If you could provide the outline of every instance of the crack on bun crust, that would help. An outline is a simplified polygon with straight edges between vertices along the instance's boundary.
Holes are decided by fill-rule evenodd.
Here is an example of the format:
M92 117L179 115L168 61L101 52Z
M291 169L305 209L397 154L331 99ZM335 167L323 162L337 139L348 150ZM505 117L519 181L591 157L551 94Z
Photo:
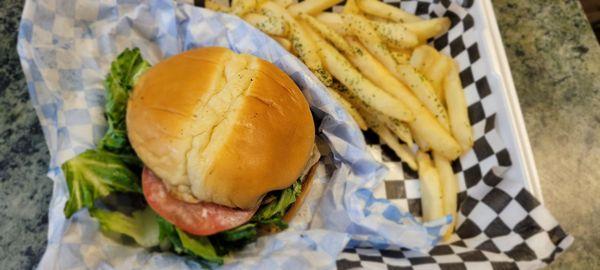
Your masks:
M292 184L301 173L310 155L314 141L314 125L308 104L295 83L284 73L272 64L251 55L237 54L225 48L212 47L191 50L170 58L156 65L144 74L136 85L129 101L127 115L128 132L132 146L145 165L161 178L171 193L179 199L189 202L207 201L231 207L249 209L257 206L260 200L267 192L285 188Z

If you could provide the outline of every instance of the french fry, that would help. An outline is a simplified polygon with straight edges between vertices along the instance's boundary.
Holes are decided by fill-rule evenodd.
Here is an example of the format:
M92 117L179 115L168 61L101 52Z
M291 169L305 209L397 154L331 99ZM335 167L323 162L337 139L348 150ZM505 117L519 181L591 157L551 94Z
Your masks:
M324 12L317 15L316 18L318 20L336 32L341 35L349 35L351 34L350 30L347 25L344 24L344 22L339 14L335 13L328 12Z
M426 45L422 45L415 48L412 53L410 60L410 65L414 67L417 71L422 72L429 66L431 65L435 57L434 55L438 52L433 48Z
M449 130L448 114L434 90L430 82L421 74L416 71L412 66L405 64L398 64L397 71L393 74L403 83L409 87L412 91L434 115L438 121L445 129Z
M416 156L418 167L418 171L420 179L421 199L423 218L424 222L435 220L444 216L444 213L442 203L442 196L439 175L436 169L432 165L431 159L428 154L419 151Z
M420 49L422 47L418 46L420 47L415 48L412 53L409 62L409 64L417 70L419 71L423 70L426 64L427 56L427 55L424 51Z
M468 115L467 106L457 67L454 62L444 81L444 92L449 114L451 131L461 147L463 153L471 149L473 142L473 134Z
M320 55L327 70L349 90L354 95L358 97L374 109L379 111L384 114L402 121L409 122L414 121L414 115L408 110L404 104L376 86L368 80L358 71L357 71L347 59L315 32L311 33L318 46Z
M346 0L346 3L343 8L342 13L347 14L360 14L361 12L360 8L358 7L357 0Z
M271 38L272 38L278 42L282 47L288 51L290 51L292 49L292 45L290 41L288 39L277 36L271 36Z
M388 129L390 129L393 133L410 147L414 146L413 145L413 140L411 132L409 127L407 124L400 121L396 119L394 119L387 117L383 117L382 121Z
M409 60L414 49L413 48L407 49L395 48L391 48L389 49L393 52L397 52L403 55Z
M437 36L443 33L447 32L450 27L451 23L450 19L446 17L439 17L441 18L436 18L428 20L423 20L421 21L404 23L403 25L410 31L417 35L418 38L423 42L430 38Z
M395 61L400 64L405 64L409 63L410 59L410 54L399 50L392 50L391 53L394 58Z
M276 17L271 17L260 14L254 13L249 13L244 15L243 19L247 22L263 32L269 35L279 36L283 37L287 36L288 32L288 26L285 22L281 20Z
M449 129L448 118L447 113L429 82L423 78L423 76L417 72L409 65L396 62L391 52L373 31L374 29L370 22L363 17L349 14L342 14L342 18L352 31L366 48L370 52L389 70L403 83L409 87L412 91L434 115L444 128Z
M445 97L443 91L443 81L452 63L452 59L445 57L432 47L428 45L421 45L414 50L410 61L411 65L425 76L425 77L431 84L437 97L440 99L440 103L444 104Z
M375 127L379 127L376 132L380 137L384 138L388 141L392 141L390 148L395 151L397 155L407 162L412 169L416 170L417 168L416 162L414 162L414 155L410 149L413 145L412 143L408 146L397 142L397 138L391 139L393 135L386 136L385 134L395 133L401 140L412 142L412 136L406 124L388 116L376 112L367 104L359 98L355 96L343 85L338 82L331 86L336 92L354 106L366 122L367 126L375 131Z
M293 4L288 7L288 10L292 15L296 16L302 13L312 14L313 15L321 12L324 10L341 2L343 0L308 0Z
M388 48L376 32L370 21L360 15L346 14L342 14L341 17L344 22L348 26L350 30L361 42L367 49L371 53L375 56L375 58L390 70L394 70L397 64L393 56Z
M444 104L445 102L445 95L443 89L443 82L448 72L453 64L452 59L443 56L438 52L433 62L425 68L426 69L422 72L426 78L430 81L433 88L439 98L441 103Z
M326 87L326 88L331 96L342 105L342 106L350 115L355 121L360 129L363 130L367 130L368 128L367 124L365 120L353 105L333 89L329 87Z
M419 44L419 40L416 34L410 31L406 27L401 24L395 23L390 23L371 21L371 23L377 32L384 40L391 47L404 49L409 48L413 48Z
M416 96L389 71L369 53L359 42L349 37L347 40L354 50L359 50L360 52L353 55L346 55L350 60L364 75L378 86L403 102L413 113L416 121L408 123L413 133L413 138L422 150L427 150L432 149L441 153L448 159L453 160L459 156L461 152L461 148L448 130L444 129L431 113Z
M399 157L408 164L411 169L415 170L419 169L414 155L410 149L407 145L401 144L384 122L388 117L382 117L369 111L366 107L358 103L356 107L364 118L369 128L370 128L376 133L377 133L381 140L393 150L396 154Z
M329 28L324 24L320 21L309 15L303 14L299 15L299 17L310 25L316 32L334 45L340 51L345 54L352 54L353 52L351 48L341 35Z
M384 18L369 14L364 14L365 17L370 20L376 22L391 22L391 21L385 18Z
M440 178L440 182L442 194L442 206L444 215L452 215L453 219L452 223L444 236L444 240L448 240L452 234L453 231L456 224L457 214L457 204L458 182L457 178L454 174L449 160L445 158L441 155L435 152L434 151L433 156L434 164L436 168Z
M412 91L433 114L444 128L449 129L448 117L445 109L441 103L430 83L419 73L409 65L396 63L390 51L381 46L377 46L377 39L368 36L367 31L361 31L359 38L364 46L367 47L367 51L371 52L388 70L392 70L394 75L403 83L408 86ZM358 23L361 20L359 16L343 16L342 17L350 26L352 30L365 30L369 28L364 25L355 25L350 22L348 18L354 18ZM371 73L370 79L377 82L379 75L373 73L373 70L370 71L365 68L362 73ZM354 46L360 47L360 44L353 42ZM369 38L373 42L368 42ZM388 53L391 57L386 56Z
M401 64L405 64L410 63L410 58L412 54L413 50L414 49L405 49L395 48L391 48L390 50L392 53L392 57L393 55L396 60L396 63Z
M397 49L411 48L418 45L419 41L415 35L400 24L394 23L381 23L369 20L362 16L357 14L341 14L325 12L316 16L318 20L328 26L341 35L355 35L360 38L363 42L370 38L370 43L374 43L379 44L383 42L389 44L392 48ZM344 15L348 15L345 22ZM373 37L373 35L377 35L378 37Z
M414 170L418 170L419 168L414 156L414 155L410 150L407 145L401 144L398 141L398 140L386 126L382 125L373 125L375 126L370 126L378 135L382 141L392 149L403 161L407 163L410 168Z
M214 11L226 13L230 13L231 12L231 8L228 6L221 4L214 0L205 0L205 6L206 8Z
M287 23L289 27L289 38L292 44L293 50L311 71L327 86L331 84L332 80L331 75L325 70L318 53L314 42L307 32L307 30L301 25L282 7L272 2L265 2L259 9L261 13L268 16L277 18Z
M377 0L358 0L358 4L362 11L369 14L391 20L397 22L417 22L422 20L421 18L405 11Z
M376 110L371 107L357 96L352 93L348 88L338 81L334 81L330 87L332 89L342 96L343 98L349 102L360 112L365 110L366 109L367 111Z
M411 130L415 139L415 141L420 148L424 150L437 150L447 158L453 160L459 157L461 153L461 149L459 145L453 137L449 135L448 131L441 127L438 122L431 118L425 118L423 117L410 124ZM434 125L429 120L434 120L433 122L439 125Z
M413 121L413 125L411 126L411 130L413 137L414 141L417 145L419 150L422 151L428 151L433 150L431 146L430 141L426 140L428 138L425 136L423 136L424 132L420 131L416 128L412 127L415 126ZM420 127L424 130L426 128ZM456 145L459 147L459 152L460 150L460 146ZM451 139L455 139L451 137L450 135ZM457 144L456 142L453 143Z
M272 0L272 1L281 6L285 8L286 8L291 5L297 3L297 1L291 0Z
M236 15L240 17L252 11L256 6L256 0L232 0L231 8L231 12Z

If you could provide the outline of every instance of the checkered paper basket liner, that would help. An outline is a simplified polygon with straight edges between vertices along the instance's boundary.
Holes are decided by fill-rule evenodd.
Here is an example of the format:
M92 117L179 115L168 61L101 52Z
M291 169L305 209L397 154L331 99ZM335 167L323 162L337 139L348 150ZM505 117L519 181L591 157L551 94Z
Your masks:
M399 248L379 250L368 246L360 246L345 249L337 261L338 269L366 268L371 269L527 269L541 267L548 264L571 243L572 238L566 234L544 206L525 188L523 182L502 178L503 173L512 165L510 155L496 128L496 112L500 97L494 92L503 90L491 86L490 65L483 58L478 45L481 35L476 28L474 17L469 12L472 1L457 3L449 1L385 1L393 5L425 18L449 17L453 24L448 32L432 40L430 44L443 53L455 59L460 67L460 75L468 105L468 112L474 133L474 148L451 164L459 182L457 229L448 244L440 244L426 254ZM387 146L381 142L376 134L369 130L364 133L369 149L376 159L388 166L389 172L384 181L374 192L376 197L387 198L402 209L418 217L422 214L418 175ZM342 3L332 11L340 11Z
M474 148L451 164L459 182L457 229L448 244L440 244L426 254L401 248L377 249L356 241L339 256L337 263L338 269L364 268L369 269L526 269L543 267L549 263L572 242L572 238L566 234L544 206L525 188L523 182L502 178L503 173L512 165L510 155L496 128L496 115L499 96L493 93L503 90L491 86L490 65L483 60L478 41L481 37L475 26L475 17L468 12L473 1L384 1L425 18L448 17L453 24L448 32L431 40L430 44L443 53L455 59L460 67L460 76L468 104L468 112L474 133ZM389 171L382 184L374 190L375 197L388 199L402 209L420 218L422 214L418 173L411 169L386 145L382 143L373 131L369 130L363 133L369 149L376 160L385 164ZM327 11L340 12L344 1Z

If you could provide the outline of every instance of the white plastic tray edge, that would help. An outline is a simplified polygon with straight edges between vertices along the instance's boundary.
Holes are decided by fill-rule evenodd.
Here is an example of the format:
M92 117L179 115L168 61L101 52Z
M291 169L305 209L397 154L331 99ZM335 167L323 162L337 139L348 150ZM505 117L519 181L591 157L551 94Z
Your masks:
M495 70L499 71L503 91L497 91L503 100L502 105L508 121L504 121L510 129L509 132L513 134L513 138L502 138L507 141L513 165L506 175L508 177L523 177L526 188L543 204L543 197L538 174L534 158L519 102L505 51L500 34L492 4L490 0L482 0L476 1L472 9L479 9L474 13L484 16L479 16L478 21L483 23L484 28L482 30L486 40L493 41L482 43L487 51L491 54L489 58ZM503 117L502 112L500 112L498 123L500 123ZM512 142L514 147L510 147ZM501 134L505 133L500 130Z

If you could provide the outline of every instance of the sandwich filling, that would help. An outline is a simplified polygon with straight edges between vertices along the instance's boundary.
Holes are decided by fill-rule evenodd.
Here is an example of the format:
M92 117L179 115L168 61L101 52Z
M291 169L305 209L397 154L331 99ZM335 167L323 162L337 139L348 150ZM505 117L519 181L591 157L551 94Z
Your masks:
M144 196L149 206L163 218L185 232L196 235L213 235L220 232L232 229L247 223L252 219L252 229L273 232L286 227L284 216L288 221L294 213L287 213L287 211L301 194L304 181L310 181L309 171L319 161L320 155L315 144L310 158L298 181L286 189L269 193L264 198L260 206L249 210L229 207L209 202L199 202L191 203L179 199L168 191L163 181L152 172L149 168L145 167L142 174L142 187Z

